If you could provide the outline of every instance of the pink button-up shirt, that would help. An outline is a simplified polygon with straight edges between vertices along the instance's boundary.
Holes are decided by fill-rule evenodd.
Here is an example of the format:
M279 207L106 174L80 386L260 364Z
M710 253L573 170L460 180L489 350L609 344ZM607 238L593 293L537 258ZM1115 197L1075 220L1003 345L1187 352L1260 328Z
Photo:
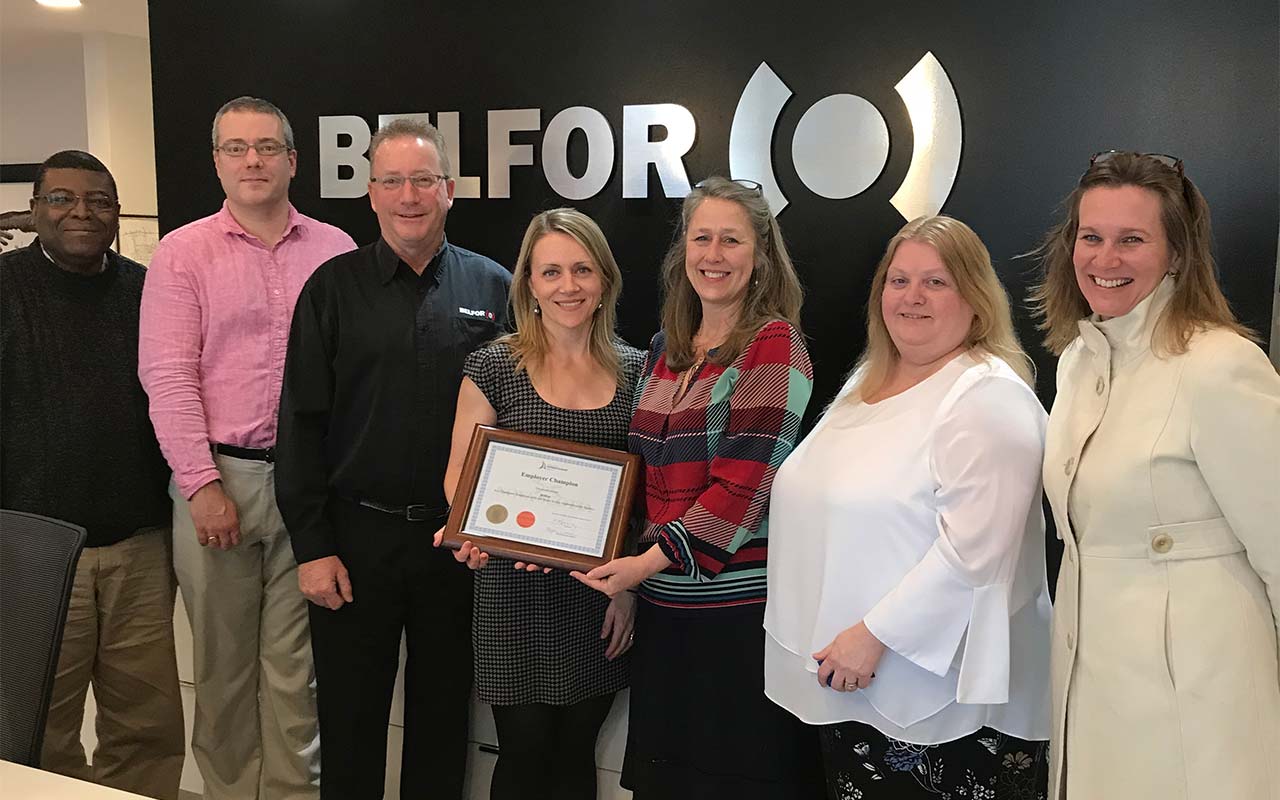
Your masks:
M342 230L300 214L292 205L286 234L271 248L241 228L225 205L219 212L168 233L154 251L142 297L139 343L139 377L150 399L150 416L163 452L173 470L178 489L188 499L203 485L220 478L209 448L211 441L249 448L266 448L275 445L284 363L293 310L303 284L321 263L356 246Z

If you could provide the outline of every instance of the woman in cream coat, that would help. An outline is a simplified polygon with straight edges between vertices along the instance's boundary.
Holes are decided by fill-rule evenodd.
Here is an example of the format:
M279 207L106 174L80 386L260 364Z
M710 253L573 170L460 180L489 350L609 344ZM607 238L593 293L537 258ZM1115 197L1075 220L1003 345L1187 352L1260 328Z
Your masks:
M1049 234L1041 250L1045 275L1036 295L1050 349L1061 354L1047 440L1044 481L1065 550L1056 593L1052 657L1054 713L1051 796L1073 800L1280 799L1280 674L1277 667L1277 621L1280 617L1280 376L1236 321L1216 282L1206 202L1173 157L1120 153L1098 154L1066 203L1067 218Z

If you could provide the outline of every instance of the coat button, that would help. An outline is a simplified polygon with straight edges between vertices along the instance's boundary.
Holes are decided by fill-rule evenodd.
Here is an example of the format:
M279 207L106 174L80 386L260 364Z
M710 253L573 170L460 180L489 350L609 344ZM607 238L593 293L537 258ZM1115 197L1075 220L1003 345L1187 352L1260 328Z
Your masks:
M1066 633L1066 645L1067 649L1074 649L1074 636L1070 633Z
M1152 538L1151 542L1151 546L1154 551L1161 554L1168 553L1172 548L1174 543L1172 537L1165 533L1161 533Z
M1097 380L1096 385L1096 393L1101 396L1104 393L1106 384L1104 378L1100 376Z
M1076 459L1074 456L1068 458L1064 465L1064 475L1070 476L1074 468Z

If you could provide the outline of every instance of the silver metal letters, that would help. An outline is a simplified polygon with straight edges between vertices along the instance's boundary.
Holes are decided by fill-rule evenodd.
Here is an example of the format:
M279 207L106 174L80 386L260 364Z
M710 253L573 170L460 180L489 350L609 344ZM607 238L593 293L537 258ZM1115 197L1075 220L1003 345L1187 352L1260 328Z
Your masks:
M585 106L571 106L557 112L543 130L541 108L488 110L487 114L487 198L511 198L512 171L540 164L548 186L566 200L586 200L601 193L613 177L617 153L616 135L602 111ZM879 179L889 158L889 129L881 113L869 100L841 92L818 100L800 116L790 149L796 175L809 190L821 197L839 201L863 193ZM956 180L963 143L962 118L954 87L937 57L928 51L894 87L905 104L912 127L914 143L906 176L889 201L905 219L940 212ZM684 160L697 138L697 123L690 110L674 102L622 106L621 145L621 189L623 198L648 198L652 164L664 197L681 199L691 190ZM793 90L763 61L745 85L733 115L728 144L729 176L759 182L775 216L790 204L774 171L774 132ZM320 191L323 198L356 198L366 194L370 168L366 154L372 131L364 118L352 115L319 116ZM433 121L445 136L457 198L481 198L481 177L464 175L460 149L461 115L455 110L434 113L382 114L378 125L398 116ZM585 135L586 167L579 176L569 167L569 143L575 130Z

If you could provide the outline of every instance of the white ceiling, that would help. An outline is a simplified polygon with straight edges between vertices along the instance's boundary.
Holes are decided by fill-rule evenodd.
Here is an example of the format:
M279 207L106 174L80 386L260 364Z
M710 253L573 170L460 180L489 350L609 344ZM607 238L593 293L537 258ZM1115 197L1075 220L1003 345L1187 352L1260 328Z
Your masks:
M101 32L127 35L147 38L149 34L147 0L81 0L82 6L76 9L54 9L41 6L33 0L0 0L0 30L6 40L30 32L96 33Z

